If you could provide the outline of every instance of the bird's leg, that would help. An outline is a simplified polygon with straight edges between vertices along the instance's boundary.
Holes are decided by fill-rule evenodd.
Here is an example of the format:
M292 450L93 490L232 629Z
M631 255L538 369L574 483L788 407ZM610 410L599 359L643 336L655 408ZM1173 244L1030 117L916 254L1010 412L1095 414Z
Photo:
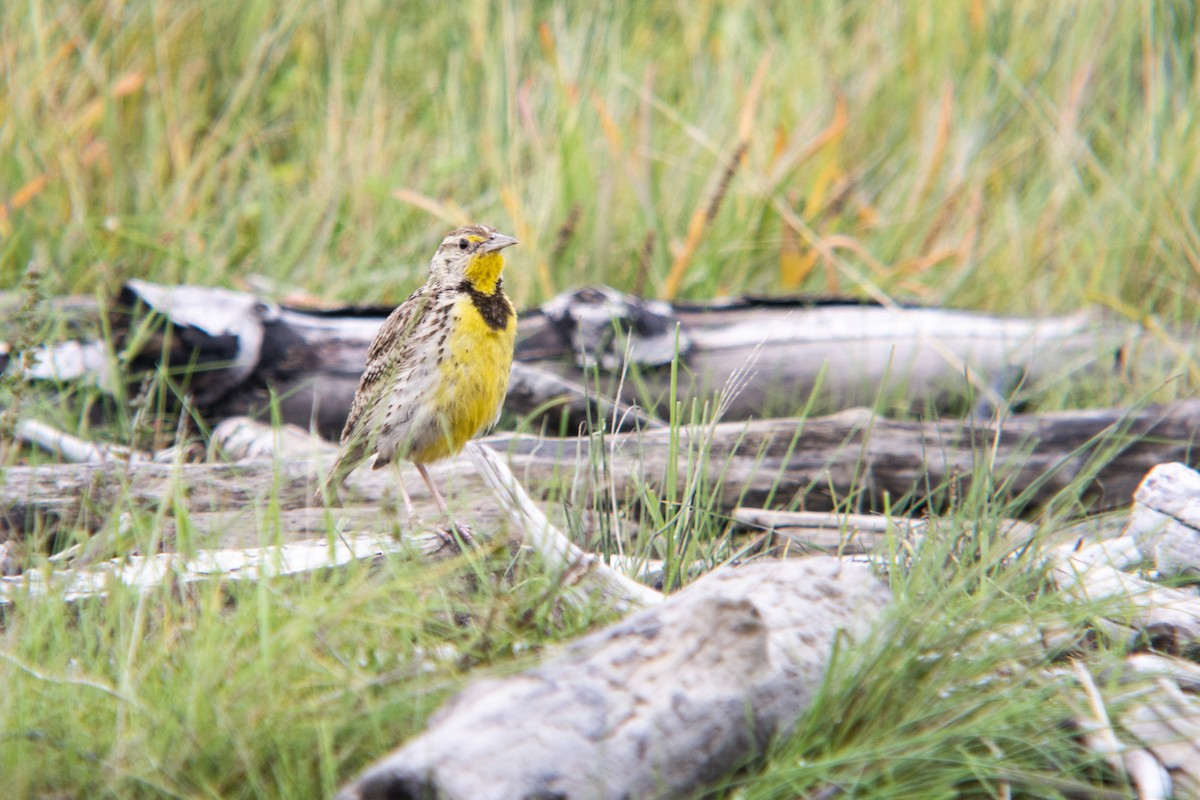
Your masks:
M424 464L416 462L414 465L424 481L437 505L450 525L452 531L456 531L463 543L470 544L473 540L472 533L469 526L458 524L451 515L448 505L433 481Z
M409 524L415 526L419 523L419 519L410 496L407 491L399 469L397 469L397 482L402 501L407 515Z
M447 504L445 500L431 478L424 464L420 463L415 463L414 465L428 488L436 504L448 520L452 521L451 515Z

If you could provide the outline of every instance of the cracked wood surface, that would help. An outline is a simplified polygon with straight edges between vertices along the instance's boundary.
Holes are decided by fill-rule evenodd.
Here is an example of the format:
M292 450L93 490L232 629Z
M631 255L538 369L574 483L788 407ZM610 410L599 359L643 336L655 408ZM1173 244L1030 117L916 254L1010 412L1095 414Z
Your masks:
M442 800L501 800L538 797L578 800L687 796L744 765L776 737L786 734L809 705L822 681L838 636L864 637L891 597L888 591L864 566L819 557L724 568L703 578L661 604L575 642L544 663L512 677L476 681L436 712L425 731L372 766L340 792L339 800L436 797Z

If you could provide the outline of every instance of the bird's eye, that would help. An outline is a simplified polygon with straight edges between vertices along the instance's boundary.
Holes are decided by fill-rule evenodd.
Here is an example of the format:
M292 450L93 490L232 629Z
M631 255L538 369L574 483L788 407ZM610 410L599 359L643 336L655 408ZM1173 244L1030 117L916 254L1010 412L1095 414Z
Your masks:
M461 250L465 250L468 248L469 244L468 240L465 238L461 238L458 243L458 245Z

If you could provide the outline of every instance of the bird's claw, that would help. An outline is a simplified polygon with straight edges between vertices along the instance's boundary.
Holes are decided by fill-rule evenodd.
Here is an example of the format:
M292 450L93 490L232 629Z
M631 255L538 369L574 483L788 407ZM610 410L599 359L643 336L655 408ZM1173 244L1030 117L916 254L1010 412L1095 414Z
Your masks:
M473 529L468 525L455 522L449 526L436 529L435 534L443 541L443 547L458 552L462 552L475 545L475 535Z

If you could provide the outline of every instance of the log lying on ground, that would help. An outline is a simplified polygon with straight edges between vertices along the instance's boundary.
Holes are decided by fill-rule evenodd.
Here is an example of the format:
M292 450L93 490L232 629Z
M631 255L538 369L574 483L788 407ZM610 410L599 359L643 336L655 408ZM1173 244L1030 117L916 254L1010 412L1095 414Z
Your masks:
M668 365L677 343L683 359L677 390L680 397L705 400L741 373L752 371L743 390L729 402L728 417L769 416L772 408L789 413L820 384L823 398L836 407L873 403L879 396L900 393L916 408L933 407L969 392L988 399L993 407L1005 407L1008 393L1021 382L1024 390L1038 390L1088 371L1108 372L1128 358L1141 365L1174 363L1179 349L1190 351L1195 341L1186 336L1166 347L1144 335L1140 328L1087 313L1043 319L1006 318L950 309L874 305L857 300L798 298L738 298L695 306L643 300L606 287L588 287L558 296L525 317L518 353L525 361L556 370L572 381L580 380L594 364L613 374L629 363L640 373L637 381L626 381L621 400L637 399L639 390L660 399L668 395L672 378ZM615 397L614 383L601 386Z
M43 571L0 577L0 607L20 598L50 594L67 602L104 596L116 582L141 591L148 591L170 582L178 586L215 578L225 581L257 580L273 576L293 575L329 569L345 564L416 548L430 558L439 558L454 554L444 539L429 533L411 540L348 532L334 538L297 540L286 544L225 550L202 550L189 557L173 552L115 558L83 568Z
M907 401L922 409L971 392L1002 408L1011 385L1037 391L1085 371L1108 373L1123 363L1166 366L1186 357L1196 338L1182 335L1177 343L1145 336L1140 328L1087 314L1037 320L996 317L951 310L883 307L848 301L739 299L697 307L642 300L601 287L570 292L521 315L517 356L506 409L520 416L538 410L554 429L566 415L566 433L597 420L654 425L653 418L632 404L666 399L671 382L670 360L679 347L678 397L703 403L738 375L745 386L726 401L728 419L793 412L819 383L827 400L841 407L903 392ZM269 415L273 399L284 421L308 427L311 421L329 439L338 435L355 391L368 346L389 309L298 310L281 307L248 293L201 287L169 287L131 280L117 298L112 312L118 352L129 343L128 331L139 330L141 346L127 368L154 370L164 352L209 421L244 414ZM40 351L31 376L109 385L114 379L103 342L70 343ZM136 307L150 308L171 324L172 335L145 336L129 311ZM593 365L601 369L600 393L621 398L617 404L595 395ZM626 367L637 375L621 383Z
M340 800L372 800L437 797L441 800L476 800L553 797L575 800L687 795L741 767L773 738L787 732L811 702L828 665L835 640L841 631L853 638L863 637L889 600L889 592L866 568L819 557L723 569L702 579L662 604L570 645L560 656L517 676L474 683L438 712L425 732L367 770L339 794Z
M1194 546L1196 511L1200 506L1200 474L1176 462L1155 467L1138 488L1128 526L1120 536L1084 545L1080 541L1054 547L1047 552L1051 578L1066 597L1083 601L1116 601L1101 621L1108 636L1131 647L1148 642L1157 652L1132 655L1098 687L1081 660L1072 669L1087 697L1091 713L1079 723L1085 744L1108 760L1119 774L1126 774L1141 798L1200 798L1200 667L1191 661L1200 645L1200 596L1194 588L1165 586L1131 573L1153 555L1162 576L1200 574L1200 549Z
M1187 576L1193 579L1200 575L1200 474L1180 463L1166 463L1155 467L1140 484L1135 494L1128 532L1137 542L1142 551L1153 556L1156 569L1164 576Z
M973 477L991 463L997 494L1021 498L1026 506L1042 506L1077 481L1081 500L1094 508L1125 507L1143 475L1158 462L1187 459L1200 435L1200 401L1132 411L1117 409L1011 416L998 425L960 421L891 421L862 408L808 420L776 419L685 428L678 454L681 491L685 488L689 447L712 485L720 480L717 507L726 513L739 505L800 505L808 510L828 510L849 499L856 511L879 511L904 497L920 503L953 484L964 493ZM673 454L670 431L605 436L603 452L580 456L580 442L520 436L493 436L490 446L507 454L516 472L535 485L562 473L563 466L591 457L603 460L606 478L616 483L618 497L623 497L641 481L657 486Z
M1159 462L1186 460L1200 434L1200 401L1134 411L1104 410L1010 417L1000 427L962 422L911 422L888 420L862 410L806 420L769 420L683 429L681 448L674 450L669 432L610 435L601 440L505 435L484 440L504 457L525 486L536 494L548 487L561 487L564 480L583 482L585 490L622 502L639 496L639 486L661 487L671 457L676 458L680 493L687 492L688 457L706 466L708 485L721 481L715 507L726 514L739 505L784 506L798 502L809 510L826 510L849 497L858 511L877 511L906 497L916 504L929 499L929 493L956 483L961 494L983 459L993 464L997 491L1038 507L1077 481L1080 498L1095 507L1124 507L1147 471ZM103 523L105 513L123 493L147 508L157 508L161 498L179 490L193 511L219 511L277 494L282 509L305 507L314 488L313 456L331 448L302 432L285 435L291 457L272 461L282 434L258 423L230 420L229 426L246 430L247 448L263 461L221 465L115 464L7 468L0 486L0 527L20 532L33 517L48 516L66 525L94 529ZM438 480L449 483L462 509L465 498L476 496L484 484L466 459L456 459L437 466ZM352 476L348 496L374 503L394 492L395 472L360 469ZM401 473L418 506L429 499L410 469ZM596 464L603 465L603 478L592 478Z
M1118 609L1124 616L1114 621L1150 638L1158 647L1178 652L1194 650L1200 643L1200 596L1194 591L1162 585L1133 574L1130 569L1145 560L1146 555L1131 532L1115 538L1081 546L1078 542L1057 546L1049 551L1050 578L1065 596L1082 601L1094 601L1117 597L1128 604ZM1193 567L1200 569L1200 562Z
M840 555L886 554L888 545L899 547L905 542L915 546L929 531L929 520L905 517L821 512L794 512L740 507L733 510L730 515L735 531L760 532L765 536L762 544L754 548L755 552L767 551L772 538L787 552L823 552ZM1015 550L1029 544L1036 532L1035 526L1016 520L999 520L996 533Z
M327 539L335 530L349 552L345 560L403 549L434 559L458 542L438 509L429 514L430 499L423 493L413 497L418 518L399 520L385 509L342 508L318 509L298 507L296 493L312 487L316 480L315 469L322 455L331 461L333 446L293 428L272 429L252 421L227 420L213 433L214 444L224 452L273 460L242 463L248 465L227 503L215 503L196 487L184 484L184 474L203 475L196 465L130 461L125 469L142 472L136 488L129 472L122 473L113 451L88 449L70 435L38 429L38 440L61 451L84 452L98 459L94 495L78 498L80 506L58 494L6 509L0 517L1 574L14 573L9 543L20 538L13 522L27 529L30 518L55 516L68 528L96 529L114 521L97 515L87 519L86 510L99 504L113 507L122 492L135 508L171 508L176 500L188 506L186 525L192 546L201 548L200 565L237 557L235 547L249 548L269 542L250 562L268 562L288 548L307 555L300 572L319 568L323 552L334 553L329 543L306 538L323 533ZM537 552L560 588L560 598L583 607L598 600L619 611L661 603L662 595L576 546L557 529L523 489L507 465L491 450L473 441L463 450L485 492L476 494L484 499L468 515L453 513L460 533L470 530L472 543L501 536ZM204 577L210 570L193 568L191 559L172 559L168 553L175 549L178 521L168 518L162 522L157 541L167 554L144 559L152 570L176 572L184 582ZM56 577L68 596L75 598L97 593L96 584L109 575L128 583L129 570L119 561L93 569L72 571ZM393 468L380 475L360 469L351 480L369 485L377 496L389 488L394 495L399 470ZM107 557L108 537L94 537L73 561L78 568ZM261 529L259 509L272 498L279 504L278 517ZM0 602L16 585L0 583ZM631 564L631 572L646 573L646 565ZM419 521L434 518L442 531ZM136 580L146 567L137 567Z
M256 415L268 420L277 412L282 421L307 427L311 424L326 438L338 439L364 367L368 348L390 308L307 311L284 308L251 294L220 288L187 286L169 287L133 279L124 286L109 311L115 336L114 351L127 353L126 374L134 376L167 368L190 394L195 408L213 423L232 416ZM540 367L518 361L513 367L505 407L511 414L541 416L556 429L562 424L570 434L590 425L613 424L615 430L654 427L662 423L638 408L608 400L587 387ZM78 381L112 391L119 376L112 374L113 361L103 340L66 342L34 351L26 377L33 380ZM139 318L149 313L156 324L146 327ZM6 352L0 347L0 368L7 365ZM136 330L139 348L130 347Z

